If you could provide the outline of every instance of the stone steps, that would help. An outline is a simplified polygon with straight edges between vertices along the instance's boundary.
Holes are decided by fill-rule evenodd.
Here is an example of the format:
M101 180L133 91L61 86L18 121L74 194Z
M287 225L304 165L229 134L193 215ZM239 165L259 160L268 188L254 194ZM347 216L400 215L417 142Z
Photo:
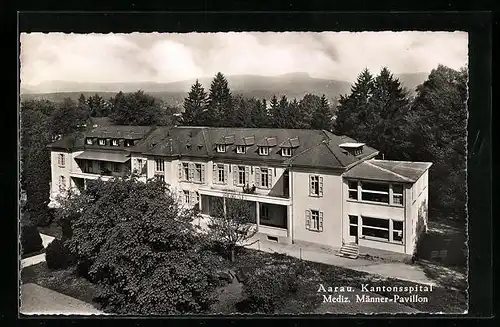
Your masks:
M359 249L357 244L352 242L350 243L345 243L341 248L338 253L339 256L353 259L357 259L359 255Z

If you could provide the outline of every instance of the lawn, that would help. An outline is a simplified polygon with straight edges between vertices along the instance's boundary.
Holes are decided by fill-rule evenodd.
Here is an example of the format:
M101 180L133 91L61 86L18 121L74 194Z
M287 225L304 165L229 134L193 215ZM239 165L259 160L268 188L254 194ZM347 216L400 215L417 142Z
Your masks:
M359 291L361 284L370 284L370 286L399 286L403 287L416 286L417 284L401 280L381 277L366 273L329 265L304 261L281 254L273 254L247 249L240 249L237 254L235 262L224 261L224 268L235 272L241 270L248 276L252 275L257 269L266 269L272 266L282 266L291 271L297 272L297 287L295 292L290 292L277 302L275 313L282 314L321 313L326 312L322 294L317 292L320 284L327 286L350 286ZM99 309L99 305L93 301L99 290L98 286L81 277L76 276L75 268L54 271L50 271L45 262L22 269L21 277L23 283L34 283L39 285L92 304ZM402 306L392 306L392 313L403 312L397 308L411 308L423 312L463 313L467 308L467 300L466 291L440 287L434 287L433 292L428 294L428 303L406 303ZM243 290L243 285L234 280L232 284L227 285L218 290L219 302L212 307L211 314L219 314L244 313L245 294ZM380 304L356 303L343 307L339 305L327 303L328 312L341 312L342 308L351 308L352 313L379 313ZM374 294L392 298L395 293L407 297L409 293L380 292Z
M279 306L276 313L311 313L318 309L322 301L322 295L317 292L320 284L335 286L351 286L357 289L361 288L361 284L368 284L375 287L379 286L394 287L416 287L417 283L390 278L384 278L366 273L335 266L311 262L306 262L306 268L301 277L297 279L299 283L298 290L293 294L289 294ZM460 290L434 286L431 294L418 293L422 296L427 295L428 303L404 303L407 306L423 312L462 313L467 310L467 294L465 288ZM292 269L299 266L300 259L279 254L272 254L246 249L242 249L234 262L227 265L235 270L242 269L249 274L260 268L278 265L286 265ZM385 292L375 292L380 295L392 298L396 294L407 297L409 293Z
M94 297L98 294L99 286L92 283L84 278L76 276L76 267L72 267L62 270L55 270L53 271L48 268L46 262L42 262L37 264L23 268L21 272L21 282L24 284L33 283L75 298L91 304L98 309L101 309L98 303L94 302Z

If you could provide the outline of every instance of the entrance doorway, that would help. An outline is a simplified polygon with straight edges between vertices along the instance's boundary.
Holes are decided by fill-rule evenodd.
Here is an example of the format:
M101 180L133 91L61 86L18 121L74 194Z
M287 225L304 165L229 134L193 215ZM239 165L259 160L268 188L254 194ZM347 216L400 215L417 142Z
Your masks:
M358 240L359 236L358 234L359 228L358 230L359 221L359 217L355 215L350 215L348 216L349 222L349 230L347 238L347 242L350 243L354 243L358 244Z

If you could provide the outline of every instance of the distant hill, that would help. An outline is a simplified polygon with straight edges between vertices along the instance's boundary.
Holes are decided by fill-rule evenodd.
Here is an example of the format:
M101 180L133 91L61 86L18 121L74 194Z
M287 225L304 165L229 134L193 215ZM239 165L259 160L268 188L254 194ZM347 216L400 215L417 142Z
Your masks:
M21 87L21 99L26 100L36 98L45 98L52 101L60 101L67 97L77 100L81 93L87 96L97 93L107 100L119 91L128 92L134 92L140 89L163 100L167 104L173 106L182 106L183 101L195 80L187 80L169 83L143 82L119 83L86 83L59 81L45 82L35 86ZM285 95L290 99L295 98L299 99L308 93L320 95L325 94L329 100L338 98L342 94L346 94L350 92L351 83L343 81L315 78L311 77L306 73L291 73L283 75L275 76L239 75L227 76L230 88L233 93L249 97L269 99L274 95L278 97ZM427 78L427 73L408 74L396 75L411 92ZM199 79L200 83L208 90L213 77Z

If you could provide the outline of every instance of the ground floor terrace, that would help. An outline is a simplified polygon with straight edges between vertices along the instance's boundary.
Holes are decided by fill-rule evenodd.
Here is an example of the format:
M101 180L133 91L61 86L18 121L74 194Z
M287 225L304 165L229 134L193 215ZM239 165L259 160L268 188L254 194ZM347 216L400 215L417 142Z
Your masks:
M289 199L271 199L253 194L238 195L237 199L242 201L243 205L248 205L246 211L250 214L251 220L255 225L257 230L256 237L261 238L268 241L272 241L284 244L289 244L292 242L291 231L292 226L291 215L291 203ZM210 195L200 190L200 196L199 207L202 217L207 218L221 212L221 207L227 206L226 201L230 201L235 198L229 196L229 198L219 195Z

